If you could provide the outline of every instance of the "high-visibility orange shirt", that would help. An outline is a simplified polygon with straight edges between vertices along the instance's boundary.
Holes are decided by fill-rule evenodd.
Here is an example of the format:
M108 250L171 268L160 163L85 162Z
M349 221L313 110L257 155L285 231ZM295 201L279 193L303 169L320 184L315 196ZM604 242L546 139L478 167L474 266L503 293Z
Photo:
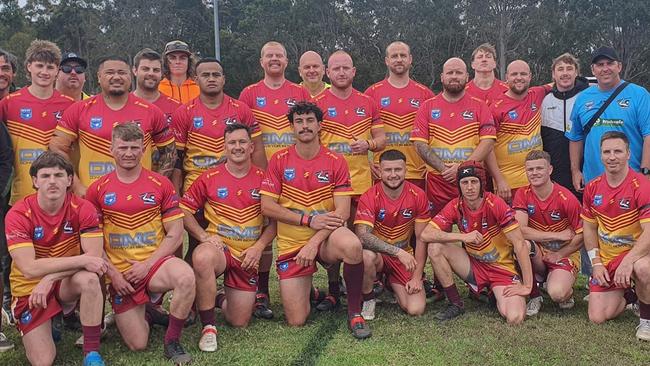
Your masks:
M186 79L180 86L174 85L171 81L164 77L159 84L159 91L164 94L180 102L180 103L185 104L199 96L200 92L199 86L191 79Z

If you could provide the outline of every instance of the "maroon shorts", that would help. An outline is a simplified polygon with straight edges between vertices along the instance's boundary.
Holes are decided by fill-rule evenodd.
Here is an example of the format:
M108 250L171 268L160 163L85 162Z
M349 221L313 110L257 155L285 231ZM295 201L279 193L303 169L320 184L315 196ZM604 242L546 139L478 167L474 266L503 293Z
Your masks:
M466 281L472 291L478 293L485 288L491 289L498 286L506 286L522 282L519 275L493 265L481 262L470 256L470 273L469 277Z
M578 269L573 261L569 258L565 257L560 260L561 261L555 262L551 262L543 261L549 273L550 272L556 270L562 270L570 272L575 275L578 273Z
M449 202L454 198L458 198L459 194L457 186L448 183L442 184L433 179L434 174L427 172L426 179L426 196L430 203L431 207L430 215L433 217L439 213L445 206Z
M316 262L323 263L320 259L318 253L312 265L305 267L298 265L295 261L295 256L298 254L299 250L293 252L282 255L279 255L276 261L277 272L280 280L283 280L313 275L317 270ZM325 267L328 267L328 263L324 263Z
M593 282L593 278L590 278L589 285L589 292L607 292L617 290L621 290L625 288L618 286L613 283L614 276L617 269L622 261L629 252L630 251L626 251L616 257L607 264L605 268L608 272L610 280L610 286L602 286Z
M405 286L407 282L412 279L412 273L408 271L402 262L396 257L381 253L380 254L383 261L383 268L382 272L386 275L389 283L394 284Z
M424 191L425 189L426 191L426 180L424 179L407 179L405 180L415 185Z
M13 315L16 320L16 327L22 336L41 325L61 312L70 313L76 308L76 303L67 305L64 309L60 303L58 297L61 282L60 280L55 282L47 296L47 308L29 308L29 296L18 297L13 299L12 308Z
M241 267L241 263L238 259L234 258L228 249L224 247L224 253L226 261L226 268L224 274L225 277L224 282L225 286L238 290L252 292L257 292L257 287L258 275L256 270L246 271Z
M162 264L175 256L167 256L158 260L152 267L145 277L135 289L135 292L129 295L124 296L118 295L112 285L109 286L109 291L111 299L111 304L115 314L120 314L140 305L144 304L150 301L154 297L153 301L157 300L158 296L162 296L163 294L150 294L147 289L150 281Z

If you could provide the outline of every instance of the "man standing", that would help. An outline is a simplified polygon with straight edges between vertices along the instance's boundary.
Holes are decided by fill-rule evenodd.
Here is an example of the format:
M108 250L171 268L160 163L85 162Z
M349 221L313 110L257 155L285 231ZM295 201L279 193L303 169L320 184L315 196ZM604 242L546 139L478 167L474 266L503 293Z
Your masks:
M409 46L405 42L397 41L386 46L385 63L388 69L388 78L375 84L366 89L365 94L372 98L380 112L381 120L384 125L386 136L386 149L394 149L402 152L406 157L407 170L406 179L421 188L425 188L424 180L426 169L426 165L417 153L410 140L416 114L421 105L427 100L435 96L428 88L416 82L410 78L410 71L412 64L412 57ZM379 154L374 154L374 165L379 164Z
M352 191L349 171L345 159L322 145L319 138L324 113L313 103L298 102L287 114L295 135L296 144L274 154L271 159L262 186L262 212L266 216L277 221L278 247L277 269L280 280L280 292L287 321L291 326L303 326L310 312L310 290L312 286L312 276L316 271L316 261L328 266L336 263L344 262L343 276L347 284L348 298L348 325L354 337L361 339L371 337L371 332L360 313L363 275L363 263L362 246L359 240L345 225L350 213L350 195Z
M163 70L164 79L160 82L159 91L184 105L195 98L199 95L199 88L193 80L194 72L194 61L188 44L179 40L175 40L167 43L164 50L163 57L164 57Z
M82 91L86 80L87 61L82 58L73 52L67 52L63 54L59 67L59 72L56 78L56 88L60 93L69 97L75 101L79 101L90 97Z
M460 195L452 200L430 222L421 235L421 240L429 244L428 252L434 268L436 276L444 288L445 293L450 303L446 309L435 315L438 321L447 321L464 313L464 306L453 279L454 272L468 284L476 294L486 287L493 291L499 313L512 325L520 324L525 320L526 298L532 287L533 278L528 245L522 235L513 210L499 197L484 190L486 179L485 171L480 163L469 161L459 165L457 179ZM460 233L451 232L454 224L459 228ZM463 248L457 245L458 240L463 243Z
M13 91L13 80L14 80L17 68L17 61L16 57L12 54L0 48L0 100L7 96L7 95Z
M591 180L585 188L584 195L582 217L584 221L584 243L594 270L591 278L588 311L590 321L599 324L616 317L624 311L626 303L635 300L629 296L631 283L634 282L639 301L640 323L637 327L636 338L650 342L650 184L645 176L630 169L629 162L631 155L630 144L625 134L618 131L608 131L601 135L601 160L605 168L605 173Z
M224 132L226 162L201 174L185 194L181 202L186 230L201 243L194 252L193 264L197 285L196 304L203 328L199 348L203 351L212 352L217 350L215 305L221 309L228 323L236 327L246 327L250 320L256 297L259 261L262 253L275 237L276 233L274 221L265 224L260 205L260 186L265 172L251 164L251 154L254 147L248 127L238 123L227 126ZM194 217L195 212L200 208L204 208L206 218L210 225L204 230ZM216 277L224 273L225 293L218 293L216 287Z
M587 88L589 84L587 79L580 76L579 62L573 55L566 53L554 58L552 66L552 76L554 83L552 91L544 99L541 106L541 135L544 151L550 153L552 169L551 179L569 190L581 200L581 193L574 189L571 177L570 159L566 159L569 154L569 141L564 134L570 129L571 122L570 118L578 93Z
M429 171L426 176L426 190L428 198L432 204L431 217L435 216L450 200L458 196L456 177L459 164L469 160L484 161L491 151L497 136L492 116L487 105L482 101L469 95L465 91L468 75L465 63L460 58L450 58L443 66L441 77L443 85L443 93L423 103L416 116L411 139L419 156L426 162Z
M99 64L98 75L101 93L76 103L65 112L56 129L49 148L60 153L69 158L74 143L79 143L80 159L77 176L73 184L73 192L84 197L87 186L102 176L115 170L114 162L110 152L111 134L114 125L129 122L136 122L145 133L143 167L150 168L152 164L152 151L154 144L160 152L159 165L159 172L170 176L175 159L175 146L173 136L160 109L130 93L131 79L131 71L127 61L119 57L112 56L103 59Z
M596 157L600 155L599 145L601 137L606 131L619 131L625 133L630 142L630 167L646 176L650 176L650 149L643 146L650 144L650 95L646 89L633 83L628 83L589 128L585 128L595 114L612 94L625 83L620 76L622 65L615 50L609 47L601 47L592 54L591 71L599 83L586 89L578 96L571 115L571 128L565 135L570 141L570 158L573 183L575 191L581 191L583 186L604 172L604 167Z
M507 92L498 98L490 105L497 127L497 136L494 153L489 156L487 161L490 174L494 177L496 193L507 202L511 202L515 190L527 184L524 167L525 157L530 150L542 150L542 142L540 134L541 124L541 112L540 107L545 96L551 89L550 85L530 87L531 75L529 65L521 60L515 60L508 65L506 78L509 88Z
M419 240L420 234L429 220L429 203L423 190L405 180L406 172L406 156L398 150L387 150L381 154L379 168L381 181L361 196L355 222L355 231L363 246L364 266L363 308L361 313L365 320L372 320L375 316L375 302L373 288L373 283L378 272L385 273L399 305L407 314L416 316L424 313L426 301L422 278L427 258L427 245ZM416 239L415 254L411 245L413 235Z
M144 168L141 163L144 149L144 133L136 123L117 124L112 131L111 152L115 160L115 170L103 176L88 187L87 199L97 207L102 217L105 250L110 263L107 275L110 282L109 292L117 326L124 341L130 350L143 350L147 346L152 319L146 310L146 304L150 302L156 303L157 298L172 290L172 300L170 306L169 324L164 339L164 355L177 364L188 363L191 359L180 344L180 338L183 326L192 306L195 293L195 279L191 267L182 260L172 255L182 243L183 229L182 212L179 207L179 199L170 181L163 176Z
M307 51L300 56L298 69L302 82L299 84L308 90L311 97L315 97L325 90L330 88L332 86L322 80L325 74L325 68L321 56L314 51Z
M546 151L534 150L527 154L525 164L526 175L530 184L516 192L512 204L524 238L530 241L535 246L531 260L535 277L527 308L527 315L532 316L537 314L541 308L543 299L536 282L547 282L546 291L553 301L559 304L560 309L569 309L574 306L573 289L581 263L579 250L582 246L582 221L580 217L581 205L568 189L551 180L552 172L554 168L551 164L551 157Z
M83 349L85 357L83 365L103 366L104 362L99 354L101 320L103 305L103 298L99 279L107 270L107 263L102 257L102 235L96 210L89 202L69 192L73 177L73 167L64 157L52 152L44 152L31 165L30 172L36 192L15 203L7 215L5 232L13 262L11 277L11 287L13 298L12 310L21 334L27 358L30 363L37 365L52 365L56 355L56 348L52 336L51 319L61 312L69 313L74 311L78 301L84 340Z
M134 95L160 108L164 115L168 126L171 125L172 114L180 107L181 103L174 99L160 92L159 87L162 76L162 57L152 49L146 48L140 51L134 56L133 65L133 71L136 81L136 88L133 92Z
M483 43L476 48L472 53L471 60L472 58L471 66L474 71L474 79L467 83L466 90L468 94L481 100L490 105L495 100L501 97L508 89L508 85L502 81L497 79L495 75L495 71L497 66L496 50L494 46L488 43Z

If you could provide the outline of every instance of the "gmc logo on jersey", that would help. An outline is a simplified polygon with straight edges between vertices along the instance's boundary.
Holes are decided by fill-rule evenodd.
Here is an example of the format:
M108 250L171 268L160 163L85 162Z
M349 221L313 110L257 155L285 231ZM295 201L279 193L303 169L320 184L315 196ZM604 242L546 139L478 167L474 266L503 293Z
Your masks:
M452 150L445 148L432 148L438 157L442 160L447 162L450 161L465 161L473 153L474 149L472 148L456 148Z
M264 146L269 145L273 146L282 145L290 145L294 143L294 137L292 133L277 134L273 133L263 133L262 136Z
M194 166L200 169L206 169L211 167L217 164L219 160L215 158L210 156L197 156L192 158L192 162Z
M391 132L387 132L386 134L386 138L387 144L392 145L410 145L410 133L406 132L407 133Z
M44 151L45 150L39 149L22 149L20 150L19 151L19 158L20 164L30 164L36 160Z
M520 152L532 150L541 148L542 141L540 135L536 135L531 137L531 139L525 139L512 141L508 143L507 148L509 154L515 154Z
M115 170L115 167L113 163L107 162L90 162L89 165L89 173L90 177L99 177L109 173Z
M244 240L254 240L258 239L261 233L261 228L257 226L246 227L234 226L230 226L222 224L219 224L217 228L218 234L224 237L228 238Z
M109 233L109 244L111 248L139 248L154 245L156 244L156 235L154 231L150 231L148 232L136 232L133 236L129 233L121 234Z
M350 145L347 143L330 143L328 146L329 149L335 152L343 154L351 154L352 152Z

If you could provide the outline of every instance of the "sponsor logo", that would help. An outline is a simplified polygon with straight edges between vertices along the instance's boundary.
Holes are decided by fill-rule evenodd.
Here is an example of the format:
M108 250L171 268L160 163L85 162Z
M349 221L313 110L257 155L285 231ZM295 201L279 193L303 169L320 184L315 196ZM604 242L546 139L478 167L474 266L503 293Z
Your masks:
M412 98L410 98L409 101L410 106L414 108L419 108L420 106L420 100Z
M294 143L294 138L293 133L275 134L277 133L263 133L262 136L264 146L283 146L290 145Z
M199 129L203 127L204 123L203 117L194 117L193 120L193 124L194 128Z
M361 117L365 117L366 115L366 113L365 108L359 107L358 106L355 110L356 115Z
M617 101L617 104L623 109L625 109L629 107L630 105L630 99L626 98L625 99L621 99Z
M390 97L382 97L380 101L381 105L381 106L385 107L389 106L391 102Z
M266 97L256 97L256 105L261 108L265 107L267 104Z
M70 234L74 233L74 229L70 223L69 221L66 221L63 226L63 233L66 234Z
M238 123L238 119L237 121L236 117L229 117L225 119L224 120L224 124L229 125L235 124Z
M215 166L218 162L220 160L216 158L211 156L196 156L191 159L193 165L198 168L205 169Z
M596 194L593 199L593 204L594 206L598 206L602 205L603 201L603 196L600 194Z
M229 192L227 187L220 187L218 188L217 189L217 196L220 198L224 199L224 198L228 197Z
M508 112L508 115L511 120L516 120L518 117L518 115L516 111L513 110Z
M332 117L336 117L337 115L337 111L335 107L328 107L327 111L328 115L328 116Z
M535 206L532 204L528 204L527 207L527 211L529 215L533 215L535 212Z
M407 219L409 219L413 217L413 213L412 209L404 209L402 212L402 216Z
M541 135L534 135L529 139L523 138L525 139L511 141L507 144L508 154L515 154L520 152L525 151L533 150L539 148L541 149L542 143Z
M157 245L156 234L153 230L148 232L137 232L132 235L129 233L120 234L114 233L109 233L108 238L109 244L111 248L140 248Z
M107 192L104 196L104 204L108 206L111 206L116 203L117 197L116 198L116 193L112 192L108 193Z
M456 148L452 149L444 148L433 148L433 151L445 162L460 162L464 161L473 153L474 149L472 148Z
M296 175L295 168L286 168L284 171L284 178L288 181L290 181L294 179Z
M90 122L90 128L95 130L100 129L103 125L103 121L102 117L91 117Z
M38 158L44 151L45 150L39 149L19 149L18 153L19 157L19 160L21 164L30 164Z
M473 120L474 118L474 112L467 110L462 113L462 118L466 120Z
M441 111L439 109L435 109L431 111L431 118L434 119L439 119L441 116Z
M481 224L482 229L486 229L488 228L488 224L486 218L483 218Z
M383 221L385 219L386 211L387 210L383 209L384 208L380 209L377 215L377 220L379 221Z
M588 110L592 109L594 105L594 102L592 101L587 101L586 103L585 101L584 107Z
M117 305L121 305L123 300L121 296L120 295L116 295L114 299L114 303Z
M20 319L21 324L25 325L31 322L32 318L33 318L31 313L28 309L21 314Z
M553 221L557 221L561 220L561 215L559 211L558 211L555 210L550 213L550 217Z
M325 171L318 171L316 174L317 182L322 183L330 183L329 172Z
M250 190L249 190L251 198L251 199L255 200L259 200L261 199L261 195L259 189L252 189Z
M461 221L461 225L463 229L463 230L467 231L468 229L468 223L467 219L463 218Z
M251 285L256 285L257 283L257 279L253 277L251 277L250 279L249 277L248 283Z
M115 170L115 167L113 163L109 162L89 162L89 173L91 177L99 177L109 173Z
M44 236L44 228L41 226L36 226L34 229L34 231L33 236L35 240L39 240L43 238Z
M293 98L289 98L285 100L286 105L291 108L291 107L295 106L296 102L297 101Z
M150 205L154 205L156 204L155 197L154 193L148 192L141 194L140 197L144 203L145 204Z
M624 210L629 210L630 208L630 199L628 198L623 198L619 200L619 207Z
M32 117L33 116L31 108L21 108L20 111L20 115L21 119L26 120L30 120Z
M533 102L532 104L531 102L531 111L536 112L538 109L537 105Z
M55 119L58 121L60 121L62 117L63 113L63 111L58 111L54 112Z
M282 272L286 272L287 271L289 267L289 263L287 262L283 262L278 265L278 269Z

